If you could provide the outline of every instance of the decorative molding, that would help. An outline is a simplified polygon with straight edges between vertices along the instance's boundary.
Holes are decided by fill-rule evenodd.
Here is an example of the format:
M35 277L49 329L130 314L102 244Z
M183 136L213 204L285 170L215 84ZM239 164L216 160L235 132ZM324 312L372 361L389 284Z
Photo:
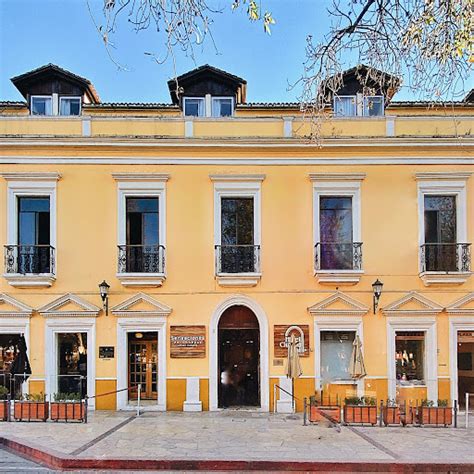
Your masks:
M97 317L101 309L93 304L74 294L68 293L41 307L37 310L40 315L44 317ZM70 303L74 303L82 309L72 310L62 310L60 309Z
M366 177L366 173L309 173L309 177L311 181L363 181Z
M165 182L170 179L170 175L162 173L132 173L121 172L117 173L112 173L112 177L117 181L156 181Z
M359 283L361 277L365 272L362 270L316 270L315 273L318 283L323 284L332 284L353 285Z
M4 172L0 174L5 180L10 181L58 181L62 176L57 172Z
M217 181L217 182L221 181L228 182L228 181L235 182L261 182L265 179L266 175L264 174L226 174L224 175L209 175L210 181Z
M4 294L0 294L0 318L7 317L7 318L24 317L31 317L33 312L33 308L21 302L14 298L3 293ZM8 304L17 309L13 311L11 310L1 310L3 304Z
M166 317L170 315L172 311L170 307L145 294L140 292L112 308L111 311L115 316L126 317L148 316L153 317ZM155 308L151 310L135 310L131 309L135 305L142 302L148 303Z
M47 288L51 287L56 280L56 278L53 273L47 274L28 274L10 273L6 273L2 275L8 282L12 286L16 288Z
M474 316L474 308L465 308L465 306L474 301L474 292L472 292L456 300L452 303L446 307L446 312L450 315L458 314L459 315Z
M219 285L225 287L253 287L257 285L261 278L261 273L235 273L231 274L216 274L216 280Z
M165 273L117 273L116 276L121 283L124 287L161 287L166 279Z
M360 317L366 314L369 310L369 308L360 302L339 291L338 291L332 295L313 305L308 308L309 313L313 316L358 316ZM348 308L344 309L331 309L330 306L338 302L342 303Z
M394 316L426 316L435 317L445 309L441 305L421 295L414 291L412 291L403 297L391 303L382 309L385 316L393 317ZM403 307L412 302L416 302L422 307L419 309L404 309Z
M469 179L473 172L463 172L455 171L453 172L421 172L415 173L415 179L418 180L465 180Z
M471 276L471 272L433 272L421 272L419 275L425 286L438 285L460 285L466 283Z

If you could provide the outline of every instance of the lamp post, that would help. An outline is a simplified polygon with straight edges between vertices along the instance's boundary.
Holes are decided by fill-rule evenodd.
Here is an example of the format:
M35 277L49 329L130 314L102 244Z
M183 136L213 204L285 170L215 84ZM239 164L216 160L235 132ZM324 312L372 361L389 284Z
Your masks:
M98 285L99 286L100 294L103 304L103 308L107 317L108 314L108 296L110 285L109 286L105 280L103 282Z
M380 297L381 297L383 287L383 283L378 279L372 284L373 292L373 314L376 314Z

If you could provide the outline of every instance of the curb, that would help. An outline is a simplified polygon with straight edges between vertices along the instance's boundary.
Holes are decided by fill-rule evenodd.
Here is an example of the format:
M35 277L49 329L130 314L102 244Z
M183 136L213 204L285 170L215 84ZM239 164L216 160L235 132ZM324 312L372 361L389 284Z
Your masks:
M380 461L372 462L314 461L274 461L216 460L186 460L115 458L111 459L80 458L38 448L13 439L0 437L0 445L32 461L42 464L51 469L62 469L69 470L74 469L121 470L136 470L145 471L149 470L186 471L292 471L335 472L358 472L429 473L474 473L474 463L453 463L403 462Z

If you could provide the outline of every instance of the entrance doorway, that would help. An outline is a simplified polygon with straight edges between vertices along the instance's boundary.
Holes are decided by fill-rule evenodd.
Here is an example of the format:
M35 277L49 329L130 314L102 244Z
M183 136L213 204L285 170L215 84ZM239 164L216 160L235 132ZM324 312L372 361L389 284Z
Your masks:
M465 407L466 393L474 394L474 331L465 331L459 330L457 338L457 354L458 376L458 399L460 408L464 409ZM470 400L470 406L473 402L472 396Z
M218 372L219 376L218 393L218 407L223 408L235 406L260 406L260 333L258 320L252 310L244 306L237 305L226 309L219 320L218 329Z
M22 386L23 378L17 378L11 375L11 367L18 353L18 342L21 334L0 334L0 385L6 388L12 399L20 396L22 391Z
M133 401L138 399L138 386L141 385L141 400L157 400L158 396L158 332L133 332L128 334L128 346L129 360L128 369L129 385L130 389L129 394L129 400Z
M57 352L58 358L57 385L57 391L65 396L67 394L77 394L82 400L87 394L87 333L83 332L75 333L57 333Z

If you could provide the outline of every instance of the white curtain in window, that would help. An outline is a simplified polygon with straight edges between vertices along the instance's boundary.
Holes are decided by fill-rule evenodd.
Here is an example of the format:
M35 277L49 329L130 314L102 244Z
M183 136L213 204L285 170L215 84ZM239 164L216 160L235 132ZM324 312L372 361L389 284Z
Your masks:
M334 97L334 112L336 116L344 117L349 116L356 116L356 96L348 96L346 97Z
M349 372L349 366L352 352L355 333L345 334L345 337L339 337L338 333L333 333L332 338L328 337L321 337L321 375L323 382L334 380L350 380L351 376Z
M80 99L76 98L61 98L60 103L60 115L79 115L80 105Z
M382 96L368 96L364 98L364 116L382 116L384 112L384 105Z
M32 97L32 111L33 115L52 115L52 99L49 97Z
M212 113L213 117L223 117L232 115L232 98L214 98L212 101Z

